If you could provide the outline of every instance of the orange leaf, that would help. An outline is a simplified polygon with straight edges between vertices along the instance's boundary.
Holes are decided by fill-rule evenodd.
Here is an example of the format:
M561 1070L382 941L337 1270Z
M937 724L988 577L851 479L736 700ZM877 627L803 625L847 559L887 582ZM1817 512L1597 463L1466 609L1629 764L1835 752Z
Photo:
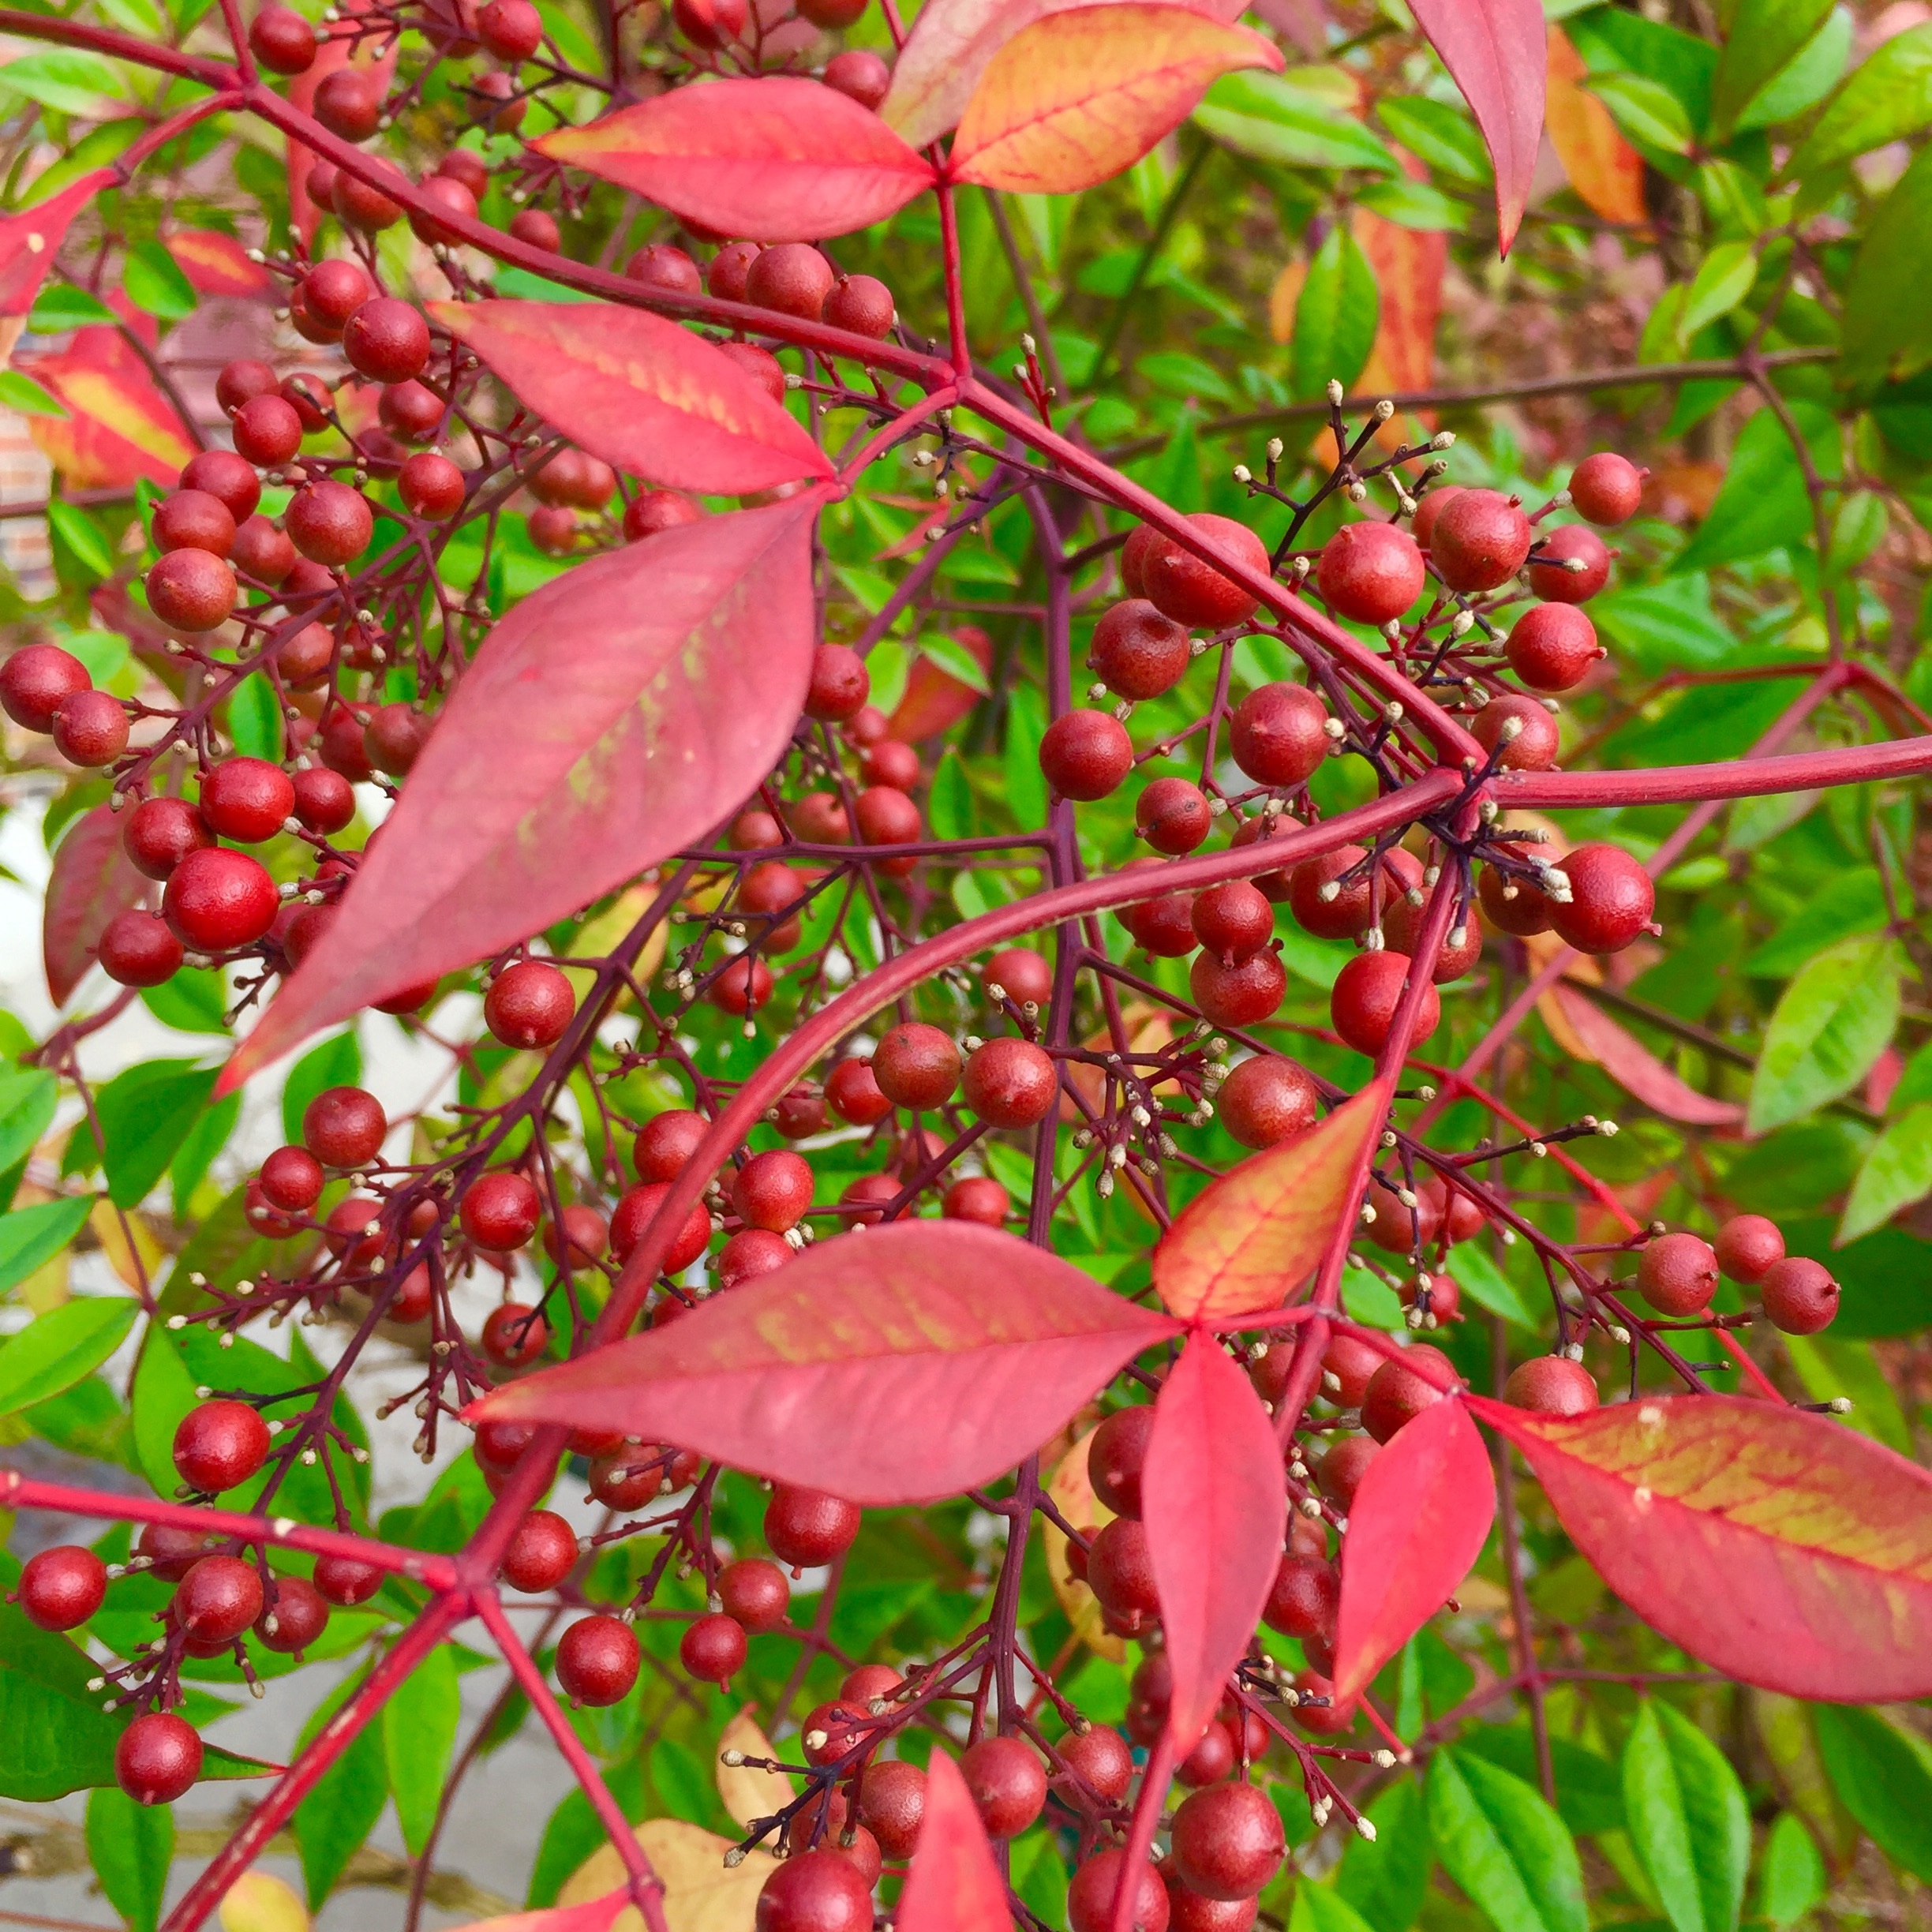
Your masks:
M1365 1151L1381 1126L1389 1099L1388 1085L1378 1082L1337 1110L1322 1124L1250 1158L1196 1197L1170 1228L1152 1257L1154 1284L1169 1310L1184 1319L1211 1321L1282 1305L1316 1264L1342 1216L1348 1212Z
M186 229L167 236L165 246L198 294L245 298L266 294L272 285L265 268L251 260L238 241L217 231Z
M1432 378L1435 339L1442 309L1442 285L1447 253L1445 234L1407 230L1364 208L1353 217L1354 236L1374 272L1380 295L1380 321L1372 357L1387 388L1399 391L1427 389ZM1355 386L1363 392L1373 387L1365 378Z
M904 692L888 724L889 735L901 741L915 743L950 728L981 702L981 693L921 655L909 667ZM993 646L990 637L975 625L957 626L953 636L986 670L990 668Z
M1018 192L1073 193L1111 178L1142 157L1191 112L1210 82L1223 73L1249 67L1282 68L1280 52L1259 34L1173 5L1130 3L1082 8L1038 21L1010 39L991 60L966 107L949 162L953 178Z
M76 489L125 489L143 477L164 487L171 486L196 451L178 415L133 347L111 327L96 325L78 330L68 351L36 361L32 373L71 412L67 420L39 416L28 419L28 432L68 485Z
M1890 1702L1932 1694L1932 1473L1866 1437L1796 1408L1726 1396L1643 1397L1574 1418L1556 1419L1475 1397L1470 1408L1522 1451L1571 1539L1620 1597L1666 1639L1733 1678L1789 1696L1814 1700Z
M1599 1064L1638 1101L1666 1118L1692 1125L1710 1126L1736 1125L1744 1118L1743 1107L1702 1093L1689 1085L1582 992L1559 983L1539 1003L1547 1022L1550 1017L1544 1002L1554 1003L1569 1032L1570 1039L1559 1043L1582 1047L1582 1057Z
M0 316L24 316L29 310L69 224L80 209L116 178L113 169L103 168L88 174L43 202L0 220Z
M1579 85L1588 69L1560 27L1552 23L1548 29L1548 81L1546 124L1551 142L1573 188L1592 212L1608 221L1642 225L1649 219L1642 195L1643 163L1622 136L1603 100Z

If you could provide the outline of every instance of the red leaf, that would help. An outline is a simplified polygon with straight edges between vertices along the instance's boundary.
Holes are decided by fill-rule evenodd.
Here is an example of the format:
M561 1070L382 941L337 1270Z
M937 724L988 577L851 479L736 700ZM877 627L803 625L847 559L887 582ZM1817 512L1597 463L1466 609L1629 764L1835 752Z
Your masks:
M948 162L953 178L1015 192L1073 193L1110 179L1145 155L1190 114L1211 81L1230 70L1259 66L1279 70L1283 63L1278 49L1253 30L1213 19L1187 6L1122 0L1122 3L1086 7L1037 20L1006 42L988 62L965 107Z
M250 260L241 244L229 235L212 230L183 230L166 238L167 249L197 292L206 296L246 298L267 294L272 285L265 268Z
M1114 1295L1069 1264L1006 1234L959 1221L884 1225L821 1244L771 1275L712 1298L679 1320L500 1389L470 1409L471 1416L568 1421L677 1443L754 1473L804 1484L863 1504L930 1502L1001 1476L1050 1437L1130 1358L1176 1332L1176 1324Z
M580 128L561 129L530 144L549 157L608 179L706 227L736 237L766 242L809 241L843 234L889 217L935 182L933 169L875 114L815 80L773 76L682 87Z
M1245 1160L1196 1196L1170 1226L1153 1256L1153 1280L1164 1304L1179 1317L1209 1322L1284 1305L1315 1266L1341 1218L1350 1210L1365 1147L1383 1124L1390 1095L1387 1084L1378 1082L1335 1111L1324 1123Z
M928 1766L923 1814L911 1867L893 1919L897 1932L1009 1932L1013 1923L1005 1885L975 1806L954 1760L943 1750L933 1752Z
M1932 1473L1864 1436L1803 1410L1733 1396L1643 1397L1565 1421L1490 1401L1471 1398L1473 1411L1522 1451L1572 1540L1619 1597L1664 1638L1732 1677L1786 1695L1814 1700L1888 1702L1932 1695Z
M1342 1588L1335 1647L1335 1695L1338 1702L1357 1697L1387 1663L1460 1586L1480 1556L1494 1516L1496 1493L1489 1459L1462 1400L1444 1398L1403 1426L1368 1466L1350 1509L1342 1552Z
M1666 1118L1688 1124L1714 1126L1735 1125L1744 1118L1743 1107L1703 1094L1687 1084L1580 990L1559 983L1550 990L1579 1044L1635 1099Z
M88 811L72 826L56 848L43 906L43 960L49 991L56 1005L65 1005L94 960L94 951L107 925L120 913L142 904L148 883L126 858L121 841L121 821L103 804Z
M39 415L27 419L29 435L68 485L77 489L127 489L144 477L165 488L173 485L196 450L178 416L135 350L116 329L102 324L77 331L68 350L35 361L31 371L71 412L66 420Z
M671 488L705 492L747 493L803 477L831 475L833 466L803 428L728 357L704 339L653 314L610 305L491 301L473 304L432 303L429 313L480 357L530 408L578 446L617 468Z
M389 819L349 887L342 912L223 1072L223 1092L309 1034L382 998L481 959L602 896L713 827L747 795L781 751L800 713L814 644L811 530L824 492L815 486L772 507L706 517L590 560L526 599L495 627L443 710Z
M28 313L73 218L105 185L118 178L111 168L91 171L47 200L22 212L0 219L0 317L24 316Z
M578 1904L512 1914L473 1923L467 1932L608 1932L615 1920L631 1904L627 1888Z
M1540 0L1412 0L1416 20L1473 111L1494 165L1501 252L1507 255L1527 205L1544 122L1547 68L1544 19Z
M388 36L387 51L377 58L370 49L385 38L379 35L373 43L361 43L353 56L350 40L335 36L322 39L311 66L288 83L287 94L290 104L305 114L313 114L316 92L327 76L352 64L373 73L386 94L395 74L397 57L395 38ZM317 157L292 137L287 141L286 166L291 224L306 247L312 244L322 217L304 192L307 178ZM340 12L354 16L367 11L372 0L342 0Z
M1196 1331L1160 1390L1142 1481L1143 1513L1174 1683L1168 1728L1178 1758L1192 1750L1215 1713L1230 1673L1248 1650L1279 1565L1287 1500L1282 1452L1267 1416L1245 1376L1209 1334Z
M923 654L912 660L899 704L887 722L889 735L904 742L915 743L950 728L968 714L982 699L982 693L946 672ZM953 633L954 638L984 669L990 669L992 655L991 639L975 625L963 625Z

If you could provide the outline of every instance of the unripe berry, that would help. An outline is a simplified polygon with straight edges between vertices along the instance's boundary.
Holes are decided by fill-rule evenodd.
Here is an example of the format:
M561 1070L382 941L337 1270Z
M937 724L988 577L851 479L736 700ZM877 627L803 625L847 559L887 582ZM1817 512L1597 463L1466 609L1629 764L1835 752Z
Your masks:
M1512 1369L1502 1391L1503 1401L1533 1412L1557 1417L1571 1417L1597 1409L1601 1398L1595 1382L1582 1365L1563 1356L1544 1356L1529 1359Z
M1644 481L1649 474L1615 452L1601 451L1583 459L1572 473L1568 486L1574 507L1579 515L1596 524L1609 527L1625 522L1639 508Z
M1518 573L1527 557L1533 534L1522 507L1498 491L1463 488L1443 507L1435 519L1429 536L1430 562L1443 582L1451 590L1473 593L1496 589Z
M1317 1091L1312 1077L1295 1062L1275 1054L1256 1054L1237 1065L1216 1097L1220 1118L1231 1136L1245 1148L1264 1148L1312 1127L1317 1117Z
M1104 613L1095 627L1088 660L1097 676L1117 695L1134 702L1159 697L1178 683L1190 661L1189 639L1185 627L1164 616L1147 599L1122 600Z
M1106 797L1118 787L1133 766L1133 744L1124 725L1106 712L1075 710L1052 721L1043 737L1038 755L1041 770L1054 792L1065 798L1087 803Z
M114 1757L116 1780L125 1793L144 1807L170 1803L185 1794L200 1777L204 1750L199 1735L183 1719L170 1713L152 1712L137 1717L118 1739Z
M178 1426L172 1445L173 1461L183 1481L194 1491L215 1495L237 1487L254 1477L266 1458L271 1440L267 1425L256 1410L245 1402L223 1399L203 1402L187 1413Z
M1694 1314L1709 1305L1718 1286L1718 1264L1712 1245L1693 1234L1679 1231L1656 1237L1646 1246L1639 1258L1635 1286L1639 1294L1662 1315L1680 1317Z
M1389 523L1368 521L1345 524L1325 543L1316 564L1316 584L1322 597L1339 616L1378 627L1402 616L1422 593L1426 578L1424 560L1416 540L1409 532Z
M597 1614L582 1618L567 1628L556 1649L556 1670L559 1685L574 1702L599 1708L621 1702L635 1683L642 1661L638 1642L629 1627L612 1616Z
M484 1017L491 1033L504 1045L525 1050L547 1048L560 1039L576 1013L575 995L567 976L559 968L544 960L525 960L507 968L492 983L485 1000Z
M1765 1313L1775 1327L1788 1335L1808 1335L1819 1332L1831 1324L1839 1309L1840 1286L1823 1264L1803 1256L1789 1256L1772 1264L1762 1279L1760 1294Z
M1244 621L1255 611L1257 599L1227 576L1163 536L1151 545L1140 561L1144 594L1168 616L1188 627L1219 630ZM1267 548L1255 532L1231 519L1200 511L1186 519L1209 550L1215 550L1264 579L1271 574Z
M22 1569L16 1596L21 1608L29 1621L44 1631L66 1631L84 1623L101 1608L107 1582L105 1565L92 1551L71 1544L43 1550L29 1559Z

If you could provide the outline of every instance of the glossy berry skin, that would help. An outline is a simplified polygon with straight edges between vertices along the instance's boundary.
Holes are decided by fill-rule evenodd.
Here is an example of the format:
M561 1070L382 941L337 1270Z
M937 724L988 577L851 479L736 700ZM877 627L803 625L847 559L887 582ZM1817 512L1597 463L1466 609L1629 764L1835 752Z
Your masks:
M527 960L514 964L496 978L485 998L485 1021L493 1036L505 1045L526 1050L548 1047L560 1039L576 1013L575 995L567 976L559 968L543 960Z
M1567 525L1554 530L1532 557L1526 568L1526 579L1534 593L1550 603L1573 606L1581 605L1601 593L1608 579L1612 555L1593 531L1582 525ZM1582 568L1569 567L1580 563Z
M1727 1278L1747 1286L1762 1281L1769 1268L1785 1258L1785 1245L1781 1230L1766 1217L1741 1214L1728 1219L1718 1229L1713 1244L1720 1271Z
M756 1904L754 1932L870 1932L874 1915L871 1885L853 1861L836 1848L826 1848L796 1852L777 1866L766 1880ZM676 0L681 8L691 0Z
M358 1087L342 1086L324 1090L309 1103L303 1116L303 1139L307 1149L325 1166L341 1169L360 1167L375 1159L388 1133L387 1114L376 1096Z
M155 547L164 552L178 549L198 549L225 560L233 545L237 525L225 504L204 491L184 490L174 492L155 508L152 527Z
M1256 1786L1239 1782L1222 1784L1189 1796L1175 1811L1170 1837L1174 1875L1190 1890L1211 1899L1232 1900L1255 1896L1271 1881L1286 1854L1282 1819L1272 1801Z
M752 1634L762 1634L781 1629L786 1622L792 1586L781 1567L766 1559L742 1558L724 1566L717 1576L717 1590L723 1610Z
M935 1108L950 1098L958 1083L960 1070L960 1051L950 1035L935 1026L912 1021L892 1028L882 1038L871 1059L871 1071L882 1093L895 1105L916 1110Z
M294 787L291 777L279 766L253 757L233 757L212 767L202 779L200 797L200 814L217 836L245 843L260 842L278 833L294 810Z
M848 1548L857 1535L862 1515L859 1507L827 1494L782 1482L774 1488L762 1519L765 1541L778 1559L799 1570L827 1564Z
M1168 616L1188 627L1219 630L1244 621L1254 612L1258 600L1227 576L1163 536L1151 545L1140 565L1144 594ZM1254 531L1231 519L1199 511L1186 519L1199 539L1211 550L1217 550L1260 578L1271 576L1267 547Z
M1235 1065L1215 1100L1222 1124L1241 1146L1256 1149L1264 1148L1314 1126L1317 1116L1317 1091L1312 1077L1295 1062L1278 1055L1256 1054Z
M849 646L837 644L822 644L815 650L804 709L807 716L822 721L839 723L852 718L865 706L870 691L870 680L863 658Z
M199 1735L184 1720L170 1713L151 1712L136 1717L117 1741L114 1756L116 1780L125 1793L143 1806L170 1803L185 1794L200 1777L204 1750Z
M575 1703L605 1708L623 1701L635 1682L641 1661L640 1646L630 1627L613 1616L597 1613L581 1619L566 1630L557 1647L555 1665L559 1684Z
M264 7L250 23L248 38L250 48L259 64L279 76L291 77L306 72L315 59L318 45L313 29L302 16L292 9L277 4Z
M1503 769L1543 771L1554 767L1560 749L1560 732L1556 720L1540 701L1519 694L1506 694L1490 699L1470 723L1471 734L1485 750L1496 754L1496 764Z
M310 1582L297 1576L272 1578L265 1593L264 1610L253 1627L255 1638L268 1650L280 1654L299 1656L319 1640L327 1627L330 1617L329 1604Z
M1229 967L1204 950L1195 958L1189 973L1191 997L1204 1017L1216 1025L1237 1028L1249 1027L1271 1017L1280 1006L1286 990L1286 972L1275 952L1264 949Z
M1079 710L1066 713L1050 724L1043 736L1038 754L1041 770L1055 793L1077 802L1091 802L1109 796L1127 775L1133 763L1133 743L1124 725L1106 712Z
M1230 721L1230 749L1239 769L1258 784L1288 790L1305 783L1326 758L1331 742L1325 730L1327 712L1318 697L1303 686L1282 681L1264 685L1249 693L1236 708Z
M260 483L253 466L233 451L214 449L200 452L181 470L179 487L204 491L219 498L228 508L238 526L254 513L260 502Z
M922 1768L905 1762L889 1761L871 1764L863 1773L860 1789L860 1807L863 1817L886 1856L899 1861L911 1857L915 1848L925 1808L927 1774Z
M214 836L197 807L182 799L157 796L143 799L124 819L122 833L122 848L137 870L148 878L163 882L189 853L213 845Z
M1521 507L1500 492L1488 489L1462 489L1444 505L1435 519L1429 537L1430 562L1443 582L1450 589L1471 593L1496 589L1517 574L1527 558L1533 534Z
M1259 951L1274 934L1274 915L1271 904L1258 889L1247 881L1234 881L1204 889L1195 897L1190 913L1193 930L1201 945L1226 964L1234 964Z
M373 513L366 498L347 485L326 478L305 485L292 498L285 518L288 535L303 556L326 566L342 566L353 561L367 549L373 534Z
M631 1190L621 1198L610 1222L610 1250L613 1258L622 1264L641 1238L668 1191L668 1183L649 1183ZM675 1276L691 1265L708 1246L711 1230L709 1214L701 1204L693 1206L662 1263L661 1272Z
M987 1041L967 1058L963 1076L964 1103L993 1128L1013 1130L1035 1125L1052 1111L1058 1099L1058 1078L1053 1060L1043 1049L1030 1043L1010 1037Z
M1331 990L1331 1023L1347 1045L1373 1058L1388 1043L1413 961L1406 955L1385 949L1359 953L1345 964ZM1432 982L1422 987L1410 1044L1418 1046L1434 1034L1442 1017L1440 998Z
M1788 1256L1770 1264L1758 1286L1765 1316L1780 1331L1788 1335L1808 1335L1820 1332L1832 1324L1838 1311L1840 1288L1827 1268L1815 1260L1803 1256Z
M328 1555L318 1558L313 1576L316 1589L326 1601L338 1607L353 1608L368 1601L381 1586L384 1573L375 1567L346 1556Z
M997 1840L1013 1838L1031 1826L1043 1809L1047 1789L1046 1769L1038 1753L1017 1735L996 1735L983 1738L964 1752L958 1767L989 1837Z
M199 549L179 549L169 551L148 571L144 583L150 608L162 623L182 635L197 635L218 628L232 612L238 596L232 569L223 558Z
M175 1466L184 1481L195 1492L217 1495L244 1484L258 1472L266 1458L271 1440L266 1424L255 1409L242 1401L222 1399L202 1402L183 1417L176 1431L171 1450Z
M1586 1413L1599 1406L1600 1395L1596 1383L1583 1365L1560 1355L1533 1357L1517 1365L1506 1380L1502 1393L1503 1401L1533 1412L1559 1417Z
M1640 863L1620 847L1594 842L1574 848L1561 862L1560 869L1570 881L1571 901L1552 904L1551 923L1561 938L1578 951L1601 955L1620 951L1631 944L1650 924L1655 906L1655 886Z
M827 326L879 342L889 336L896 318L896 304L889 286L874 277L864 275L841 275L824 301L822 318Z
M687 1628L680 1642L680 1657L687 1672L696 1679L724 1685L743 1668L748 1653L744 1627L728 1616L715 1612L696 1619Z
M231 431L237 451L259 467L274 468L289 462L298 452L303 433L302 420L294 407L277 392L256 396L243 405L232 419Z
M1152 1617L1159 1612L1159 1600L1145 1531L1138 1520L1121 1515L1102 1527L1092 1540L1088 1554L1088 1582L1104 1608L1118 1618Z
M514 1589L534 1595L555 1589L575 1567L578 1554L576 1534L566 1518L552 1510L538 1509L531 1511L516 1528L503 1560L502 1574Z
M492 1309L485 1321L479 1339L485 1357L500 1367L511 1368L524 1366L542 1354L549 1340L549 1326L531 1306L520 1302L506 1302Z
M215 1555L204 1557L192 1567L178 1586L171 1607L175 1621L185 1633L191 1644L217 1651L242 1634L263 1612L264 1595L260 1574L253 1564L234 1556Z
M508 1252L525 1245L535 1233L541 1218L541 1199L533 1182L520 1174L496 1173L485 1174L470 1185L459 1212L463 1233L479 1247L494 1252Z
M1142 1512L1141 1481L1155 1416L1151 1406L1142 1402L1117 1411L1103 1420L1089 1441L1087 1468L1096 1499L1117 1515L1138 1520Z
M1072 1734L1061 1740L1058 1748L1066 1765L1103 1800L1117 1803L1129 1789L1134 1768L1130 1749L1118 1732L1107 1726L1095 1725L1086 1732Z
M1386 1443L1405 1425L1426 1408L1442 1399L1445 1390L1417 1371L1413 1364L1425 1360L1445 1385L1454 1386L1456 1380L1453 1366L1441 1352L1427 1345L1415 1345L1397 1357L1385 1359L1370 1379L1362 1401L1362 1426L1376 1442Z
M811 1207L815 1180L809 1162L789 1149L766 1150L754 1155L735 1174L731 1189L733 1204L747 1228L781 1234L796 1226Z
M867 108L877 110L890 88L891 70L881 55L872 50L848 48L838 53L827 63L823 77L824 84Z
M1572 473L1568 485L1574 509L1590 522L1603 526L1613 526L1627 521L1640 507L1644 481L1648 474L1614 451L1599 451L1584 459Z
M1022 1005L1030 1004L1043 1009L1050 1005L1054 981L1054 967L1044 957L1027 948L1013 947L995 953L987 960L983 977L990 997L996 987L1002 990L1009 998Z
M1604 655L1593 622L1570 601L1560 600L1535 605L1517 620L1505 642L1505 652L1511 669L1527 687L1539 693L1559 694L1575 687Z
M1213 819L1205 794L1189 780L1171 777L1155 779L1144 788L1136 803L1136 829L1155 850L1169 856L1182 856L1199 848L1212 829Z
M1649 1242L1639 1257L1635 1286L1642 1297L1661 1314L1679 1317L1691 1315L1708 1306L1718 1286L1718 1264L1711 1245L1694 1234L1681 1231L1665 1234Z
M103 933L95 954L106 975L118 984L137 987L158 985L171 978L183 962L184 947L162 917L136 908L117 915Z
M1145 599L1127 599L1110 607L1101 617L1093 633L1088 662L1097 676L1115 695L1133 702L1159 697L1178 683L1190 661L1189 639L1185 627L1164 616Z
M22 1568L16 1597L28 1620L45 1631L66 1631L84 1623L99 1610L104 1598L107 1580L105 1565L91 1549L69 1544L43 1550L30 1558Z
M1264 1620L1272 1628L1300 1640L1315 1636L1332 1637L1339 1604L1340 1580L1336 1567L1324 1559L1291 1552L1283 1555L1264 1611Z
M709 1124L699 1114L687 1109L671 1109L654 1116L641 1128L634 1146L633 1161L640 1181L647 1182L666 1182L678 1177L703 1138Z
M14 722L29 730L45 734L51 730L55 713L66 698L91 687L91 676L79 659L60 647L48 644L30 644L13 652L0 666L0 706Z
M286 1145L270 1154L263 1162L259 1174L264 1197L271 1205L287 1213L305 1214L316 1204L325 1181L324 1166L307 1148Z
M1005 1226L1012 1213L1012 1202L1004 1186L991 1176L965 1176L949 1185L942 1203L942 1218L968 1221L992 1227Z
M804 320L818 321L837 278L825 256L810 243L784 242L763 249L749 266L747 276L747 299L751 305Z
M1344 525L1325 543L1316 564L1316 578L1320 593L1337 615L1378 627L1404 615L1422 593L1427 578L1423 556L1413 536L1393 524L1367 521Z
M1116 1902L1127 1874L1127 1853L1118 1848L1099 1851L1079 1866L1069 1885L1067 1908L1071 1932L1111 1932ZM1131 1932L1166 1932L1170 1915L1167 1889L1153 1866L1143 1863L1138 1870L1129 1926Z

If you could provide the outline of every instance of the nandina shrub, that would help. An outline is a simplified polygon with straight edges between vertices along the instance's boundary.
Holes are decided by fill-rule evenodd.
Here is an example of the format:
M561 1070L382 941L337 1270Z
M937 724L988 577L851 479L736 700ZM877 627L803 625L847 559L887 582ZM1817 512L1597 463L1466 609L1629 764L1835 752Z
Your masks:
M1799 1920L1857 1865L1855 1911L1924 1863L1924 1747L1880 1705L1932 1692L1927 1481L1909 1451L1929 1166L1917 777L1932 764L1912 620L1924 565L1923 156L1889 190L1845 163L1919 133L1923 27L1862 51L1830 9L1736 0L1714 39L1604 5L1546 29L1535 0L1413 0L1418 33L1367 6L1031 8L822 0L240 9L17 14L0 305L21 350L6 391L52 465L0 666L15 814L44 829L46 1024L7 1020L0 1415L110 1481L0 1471L17 1537L0 1621L0 1793L32 1803L84 1789L95 1874L130 1924L286 1924L301 1907L253 1864L292 1832L311 1910L353 1881L489 1910L440 1853L475 1763L519 1729L548 1733L579 1786L541 1828L519 1925L600 1932L633 1904L652 1929L1104 1928L1667 1920L1679 1932ZM249 1801L221 1851L171 1881L170 1806L224 1778ZM223 1747L222 1691L246 1685L284 1717L285 1767ZM406 1857L351 1862L391 1800ZM1530 197L1544 114L1567 185ZM496 1687L474 1729L459 1694L469 1668Z

